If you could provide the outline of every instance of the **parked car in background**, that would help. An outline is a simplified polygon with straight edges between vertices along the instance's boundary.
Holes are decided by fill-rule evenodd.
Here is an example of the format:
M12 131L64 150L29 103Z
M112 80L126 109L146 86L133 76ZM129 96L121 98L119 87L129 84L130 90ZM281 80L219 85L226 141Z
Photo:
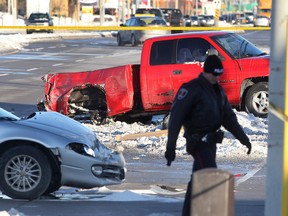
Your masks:
M185 26L189 27L190 26L199 26L200 25L198 16L190 16L189 18L189 15L186 19Z
M213 15L199 15L200 26L204 26L206 27L211 26L215 26L215 19Z
M170 8L161 8L162 11L164 15L166 21L168 25L173 26L182 26L184 25L183 20L184 20L183 15L180 9Z
M183 16L182 11L180 9L170 8L163 8L161 9L164 15L166 21L168 25L174 27L178 27L185 26L185 20ZM182 30L173 30L170 32L175 33L180 33L184 31Z
M34 32L44 32L53 33L53 29L49 29L37 28L37 26L41 27L50 26L54 26L53 19L50 15L49 13L31 13L29 17L26 22L26 26L35 26L35 28L31 29L27 29L26 32L28 34L30 34Z
M254 18L254 27L269 27L271 24L270 19L268 17L260 15L256 15Z
M148 14L151 14L157 17L159 17L165 19L165 17L161 9L157 8L137 8L135 14L144 16Z
M252 12L244 12L244 13L246 20L246 24L253 24L254 20L254 13Z
M137 45L142 43L148 38L161 35L169 34L172 32L169 30L164 29L159 30L155 29L156 30L136 30L130 29L132 30L119 30L117 34L117 42L118 46L122 46L126 44L130 44L133 46L137 46ZM159 17L155 16L134 16L126 21L125 24L120 24L120 26L125 27L166 27L167 25L166 21L163 19Z
M76 121L57 112L36 112L25 118L21 118L1 108L0 110L0 191L7 196L16 199L25 199L30 200L38 198L42 195L49 194L57 190L62 186L68 186L86 189L96 187L119 184L123 182L125 178L125 162L122 154L108 148L101 143L97 138L95 132Z

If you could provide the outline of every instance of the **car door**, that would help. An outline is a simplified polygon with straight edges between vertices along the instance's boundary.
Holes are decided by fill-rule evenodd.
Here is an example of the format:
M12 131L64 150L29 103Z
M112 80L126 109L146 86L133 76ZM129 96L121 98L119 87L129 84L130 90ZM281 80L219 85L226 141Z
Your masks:
M123 41L123 42L128 43L126 42L130 42L131 34L131 30L123 30L121 37ZM124 27L125 26L126 27L130 27L132 22L132 19L128 19L125 23Z

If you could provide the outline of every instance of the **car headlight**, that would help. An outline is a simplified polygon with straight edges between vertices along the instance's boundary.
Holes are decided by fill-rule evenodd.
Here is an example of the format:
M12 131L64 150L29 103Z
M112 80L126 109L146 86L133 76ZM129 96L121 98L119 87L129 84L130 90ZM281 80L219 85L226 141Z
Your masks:
M95 153L91 148L86 145L84 145L84 149L87 155L89 155L93 157L95 157Z
M95 153L92 148L87 145L79 143L71 143L66 146L66 149L68 149L80 154L89 156L94 157L95 157Z

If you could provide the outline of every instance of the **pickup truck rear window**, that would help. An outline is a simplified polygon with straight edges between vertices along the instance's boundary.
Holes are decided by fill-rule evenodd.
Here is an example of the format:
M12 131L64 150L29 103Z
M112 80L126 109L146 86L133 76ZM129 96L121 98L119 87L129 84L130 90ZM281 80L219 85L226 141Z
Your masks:
M150 59L150 65L155 65L170 64L174 64L175 62L175 57L173 57L174 49L173 47L175 47L174 45L176 41L177 40L169 40L165 41L161 41L153 43L151 50Z
M207 51L214 48L210 43L205 40L201 38L185 38L183 39L179 39L163 41L160 41L153 43L150 56L150 65L176 64L180 64L184 63L195 62L195 61L202 62L205 60Z

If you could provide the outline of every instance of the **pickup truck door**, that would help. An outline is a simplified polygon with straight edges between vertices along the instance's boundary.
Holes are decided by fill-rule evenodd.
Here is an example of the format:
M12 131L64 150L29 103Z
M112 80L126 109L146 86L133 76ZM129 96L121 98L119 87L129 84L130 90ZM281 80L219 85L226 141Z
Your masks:
M149 62L141 66L141 74L142 100L144 109L149 110L170 109L175 96L178 90L182 84L196 78L203 70L204 58L192 59L193 58L188 59L190 54L187 52L192 52L190 44L183 45L185 42L183 38L178 40L157 41L152 44ZM143 86L146 89L143 91ZM196 43L198 41L191 41ZM205 51L203 54L205 58Z

